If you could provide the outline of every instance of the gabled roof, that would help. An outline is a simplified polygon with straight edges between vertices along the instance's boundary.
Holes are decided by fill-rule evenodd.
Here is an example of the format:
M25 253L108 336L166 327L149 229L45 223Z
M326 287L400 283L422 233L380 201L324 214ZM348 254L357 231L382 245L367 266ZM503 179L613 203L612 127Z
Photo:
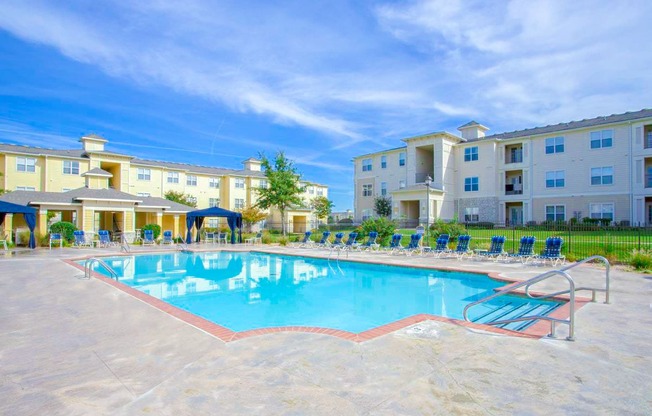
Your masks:
M521 130L490 135L478 140L484 140L491 139L502 140L523 137L552 133L575 129L591 127L640 119L652 117L652 109L644 109L639 111L622 113L623 114L613 114L609 116L602 116L589 119L585 119L578 121L573 121L551 125ZM479 139L468 140L475 141Z
M94 168L90 170L81 174L81 176L90 176L109 177L114 177L112 176L114 175L107 171L100 168Z
M138 197L124 192L118 191L112 188L96 189L83 187L75 189L62 193L77 201L86 200L112 200L125 201L142 202L142 197Z
M138 203L138 206L143 207L148 207L161 208L167 211L172 212L176 212L185 213L196 209L196 208L189 206L173 201L162 198L156 197L142 197L142 202Z

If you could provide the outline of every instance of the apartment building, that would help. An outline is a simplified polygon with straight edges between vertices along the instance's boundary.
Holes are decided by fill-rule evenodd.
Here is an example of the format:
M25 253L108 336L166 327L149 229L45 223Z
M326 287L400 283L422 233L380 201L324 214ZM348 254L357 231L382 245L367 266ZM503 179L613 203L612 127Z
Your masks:
M652 225L652 109L643 110L486 136L488 127L474 121L458 127L459 135L442 131L403 139L404 146L354 157L355 219L361 221L374 215L374 198L384 194L392 198L392 218L423 224L438 218L471 222L486 221L501 224L523 224L533 221L567 221L573 218L607 218L616 223Z
M72 222L85 231L110 230L133 231L149 223L155 223L180 235L185 233L185 214L194 208L163 199L167 191L176 191L190 196L197 204L198 209L217 206L230 210L237 210L255 204L257 200L257 189L269 186L258 159L250 158L243 162L243 169L230 169L142 159L106 150L107 140L93 133L80 138L81 148L60 150L0 143L0 188L11 192L1 196L0 200L38 208L37 230L43 235L47 232L47 213L52 212L60 214L62 219ZM328 196L327 186L311 182L303 182L307 189L303 197L306 207L298 207L288 212L289 231L303 232L317 221L308 204L316 196ZM9 235L18 228L24 227L22 216L7 215L3 224L4 233ZM280 215L273 210L269 214L269 221L280 228ZM208 219L204 226L217 226L219 218Z

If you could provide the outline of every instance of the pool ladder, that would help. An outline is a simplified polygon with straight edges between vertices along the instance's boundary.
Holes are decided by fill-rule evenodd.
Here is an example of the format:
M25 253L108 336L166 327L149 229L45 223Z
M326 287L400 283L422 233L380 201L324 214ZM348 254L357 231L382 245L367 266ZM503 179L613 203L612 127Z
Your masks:
M100 259L95 257L93 257L86 260L84 266L84 279L90 279L92 274L93 265L96 263L103 267L103 268L107 270L113 279L118 280L118 275L113 268L110 267L107 263Z
M484 324L486 325L502 325L514 322L542 320L546 320L550 322L551 328L548 337L555 338L556 324L561 323L569 326L569 332L566 339L570 341L574 341L575 320L575 292L582 290L588 290L592 292L592 301L595 302L597 292L605 292L605 304L610 304L610 263L605 257L596 255L589 257L560 269L545 272L530 279L510 286L491 295L469 304L464 308L463 315L465 320L471 322L468 316L468 312L472 307L504 295L512 293L514 290L525 287L525 293L529 298L542 300L565 294L569 294L569 318L565 319L555 318L543 315L532 315L515 318L498 320ZM602 261L605 265L605 288L589 287L576 287L574 280L567 271L582 264L590 262L596 260ZM530 288L534 285L555 276L561 276L565 278L568 283L569 289L538 296L530 293Z

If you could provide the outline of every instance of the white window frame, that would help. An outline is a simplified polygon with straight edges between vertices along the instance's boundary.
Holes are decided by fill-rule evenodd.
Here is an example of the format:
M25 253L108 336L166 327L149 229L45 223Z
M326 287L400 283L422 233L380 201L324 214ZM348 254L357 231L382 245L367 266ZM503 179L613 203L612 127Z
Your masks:
M220 187L220 182L221 182L220 178L212 177L210 177L209 180L209 188L219 189ZM236 183L237 185L237 182ZM237 189L237 186L236 187Z
M62 169L63 174L68 175L79 175L79 161L64 160L63 162Z
M590 173L591 177L590 178L590 182L591 186L609 186L614 184L614 171L613 166L605 166L599 167L591 168ZM594 183L593 178L600 178L600 183ZM600 175L595 175L594 172L594 171L600 170ZM607 178L610 177L610 182L605 183L605 178ZM610 170L610 174L605 174L605 170Z
M479 177L465 177L464 180L464 192L479 192ZM467 179L468 181L468 185L469 189L467 189ZM475 184L475 189L473 189Z
M151 195L150 193L144 192L138 192L137 195L139 197L150 197Z
M308 186L307 189L308 193L312 195L313 194L315 193L315 187L313 186Z
M362 221L364 221L370 218L372 218L373 212L373 210L371 209L363 209L362 212Z
M320 187L318 187L317 190L317 196L323 196L324 192L324 189Z
M17 172L35 173L36 158L26 157L16 157L16 168Z
M36 191L35 187L23 186L16 186L16 191Z
M386 169L387 167L387 157L386 155L382 155L380 165L381 169Z
M235 198L234 203L234 209L241 209L245 208L245 199L243 198Z
M362 170L363 172L372 171L372 166L373 166L371 158L367 158L362 160Z
M209 198L209 207L219 207L220 202L220 198Z
M260 179L259 182L259 189L267 189L268 187L268 181L265 179Z
M174 172L171 171L167 172L167 183L179 184L179 172Z
M564 136L557 136L555 137L550 137L545 139L545 143L544 154L550 154L565 153L565 141ZM553 150L549 152L549 148Z
M473 147L468 147L464 148L464 162L468 162L477 161L479 160L479 147L477 146L471 146Z
M368 197L373 196L373 184L363 184L362 187L362 196L364 197Z
M604 208L610 206L611 208L611 219L612 223L615 219L615 204L612 202L606 202L604 203L589 203L589 218L595 218L599 219L606 218L604 214L609 212L605 212ZM600 207L599 212L594 213L594 207ZM599 214L599 216L593 215L595 214Z
M235 178L235 182L234 187L237 189L245 189L245 178Z
M137 179L141 181L151 181L151 169L145 168L137 168Z
M465 210L464 217L464 221L467 222L479 222L479 207L466 207Z
M565 187L565 170L560 170L558 171L547 171L545 179L545 185L547 189L557 188L561 188ZM549 181L552 181L551 187ZM558 182L561 181L561 184Z
M406 164L406 153L404 152L400 152L399 155L399 166L405 166Z
M387 182L381 182L381 194L382 196L386 196L387 194Z
M613 147L613 129L604 129L606 130L601 130L590 132L589 139L589 149L594 150ZM594 143L598 144L594 148Z
M555 222L560 221L566 221L566 205L562 204L546 204L544 207L544 216L546 220L547 221L551 221ZM548 216L548 209L549 207L553 207L553 212L554 210L553 217L555 219L549 219ZM557 209L560 207L564 208L563 209L563 219L559 219Z
M190 195L189 195L185 198L187 198L188 202L192 203L197 204L198 199L197 198L197 197Z
M186 178L186 185L189 186L197 186L197 182L198 180L196 175L187 175Z
M399 180L399 189L405 188L406 186L406 181L404 180Z

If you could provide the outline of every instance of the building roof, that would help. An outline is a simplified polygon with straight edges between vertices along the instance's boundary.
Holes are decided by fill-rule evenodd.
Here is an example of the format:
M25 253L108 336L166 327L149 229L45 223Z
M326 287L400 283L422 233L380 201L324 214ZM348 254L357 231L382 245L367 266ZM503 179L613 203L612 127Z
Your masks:
M609 116L603 116L581 120L527 129L490 135L483 138L468 140L472 141L492 139L501 140L552 133L568 130L591 127L640 119L652 117L652 109L644 109L639 111L622 113L623 114L613 114Z
M35 155L50 155L63 157L80 158L85 158L85 151L82 149L73 149L63 150L20 145L0 143L0 152L28 154Z
M135 165L157 167L164 167L169 169L187 171L192 173L196 173L220 176L223 175L241 175L248 176L265 177L264 173L257 171L239 169L241 170L213 167L181 163L135 158L130 162Z
M412 185L390 191L390 193L405 192L411 192L418 191L425 192L426 188L426 184L420 183L418 184ZM435 187L432 185L429 187L430 191L441 192L443 192L443 190Z
M83 187L75 189L62 193L67 195L74 200L118 200L127 201L142 202L142 197L138 197L131 194L119 191L112 188L94 189L92 188Z
M81 174L81 176L91 176L110 177L114 177L112 176L114 175L107 171L100 168L94 168L90 170Z
M171 212L181 212L185 213L196 209L196 208L163 198L149 196L151 197L142 197L142 202L138 203L138 206L145 207L150 207L161 208Z
M375 152L369 153L358 156L356 156L351 160L354 160L365 157L382 153L408 149L407 148L407 144L403 146L382 150Z

